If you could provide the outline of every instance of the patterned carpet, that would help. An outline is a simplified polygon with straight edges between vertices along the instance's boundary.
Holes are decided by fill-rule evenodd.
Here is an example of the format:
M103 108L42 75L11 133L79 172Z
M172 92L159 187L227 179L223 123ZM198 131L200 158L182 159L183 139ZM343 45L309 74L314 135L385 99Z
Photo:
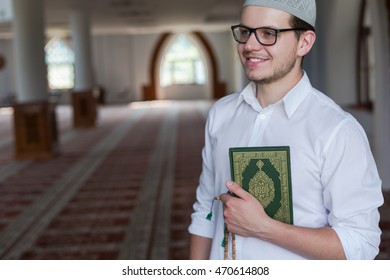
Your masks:
M71 110L66 107L60 107L57 112L61 133L61 156L45 161L13 161L10 117L2 116L0 144L0 259L188 259L188 238L187 229L201 166L201 153L205 116L210 104L203 102L154 102L129 106L101 107L98 125L95 129L75 130L71 129Z
M108 106L100 108L98 124L94 129L73 129L71 123L71 109L66 106L58 106L57 113L60 134L61 154L53 159L41 161L17 161L13 159L12 115L2 108L0 112L0 259L174 259L179 260L188 258L188 226L201 166L201 151L203 144L205 117L210 105L208 102L177 102L162 101L158 102L134 103L130 106ZM379 259L390 259L390 197L386 194L386 205L381 208L382 216L381 226L384 230Z

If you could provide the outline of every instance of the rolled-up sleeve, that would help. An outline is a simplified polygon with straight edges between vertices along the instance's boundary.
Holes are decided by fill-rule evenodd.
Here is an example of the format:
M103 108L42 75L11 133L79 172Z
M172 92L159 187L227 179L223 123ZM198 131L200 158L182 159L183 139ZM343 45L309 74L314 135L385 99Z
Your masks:
M191 234L198 235L203 237L212 238L215 230L215 218L213 215L210 220L207 217L213 209L212 210L214 195L214 166L212 154L212 140L210 134L211 125L213 121L214 110L212 108L209 113L205 129L205 145L202 151L202 172L200 176L199 185L196 194L196 201L193 206L194 210L193 214L191 216L192 221L189 227L189 231Z
M328 222L338 235L344 249L347 259L374 259L379 252L379 248L381 231L379 227L379 221L380 217L378 209L383 203L383 197L381 187L381 181L379 177L374 159L371 153L368 141L365 133L361 126L352 118L345 120L335 129L330 137L323 154L324 162L322 170L321 180L324 187L324 204L329 212Z

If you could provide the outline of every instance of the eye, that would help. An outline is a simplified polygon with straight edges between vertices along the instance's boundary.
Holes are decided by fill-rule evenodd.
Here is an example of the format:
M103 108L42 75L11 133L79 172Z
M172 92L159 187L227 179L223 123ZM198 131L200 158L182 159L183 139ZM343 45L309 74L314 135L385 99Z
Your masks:
M244 37L250 36L250 32L251 34L250 30L249 30L245 28L240 28L240 35Z
M276 36L276 34L275 30L269 29L264 29L262 30L261 31L261 36L265 38L272 38Z

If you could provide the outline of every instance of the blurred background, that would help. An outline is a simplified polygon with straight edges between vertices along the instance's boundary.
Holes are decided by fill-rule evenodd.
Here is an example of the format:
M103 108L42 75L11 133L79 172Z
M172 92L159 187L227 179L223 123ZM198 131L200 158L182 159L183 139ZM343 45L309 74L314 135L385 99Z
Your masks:
M186 259L188 252L188 225L201 165L200 155L203 144L203 128L209 107L217 99L242 89L247 82L236 53L236 46L229 27L240 22L240 12L243 1L231 0L166 1L144 0L0 0L0 259L7 259ZM304 67L314 86L329 96L358 119L367 133L383 184L386 205L381 208L383 237L379 259L390 259L390 214L387 209L390 186L390 115L389 42L390 0L317 0L317 41L311 53L305 58Z

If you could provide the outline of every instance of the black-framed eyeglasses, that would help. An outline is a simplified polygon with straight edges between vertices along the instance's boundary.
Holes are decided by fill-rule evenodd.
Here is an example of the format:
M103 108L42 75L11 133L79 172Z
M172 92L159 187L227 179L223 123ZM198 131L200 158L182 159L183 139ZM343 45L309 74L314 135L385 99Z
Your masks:
M257 40L260 44L266 46L270 46L275 45L277 41L278 33L289 31L306 31L306 29L298 28L279 29L264 27L254 28L250 28L240 24L238 25L231 26L232 33L234 38L238 43L245 44L249 39L252 33L254 33Z

